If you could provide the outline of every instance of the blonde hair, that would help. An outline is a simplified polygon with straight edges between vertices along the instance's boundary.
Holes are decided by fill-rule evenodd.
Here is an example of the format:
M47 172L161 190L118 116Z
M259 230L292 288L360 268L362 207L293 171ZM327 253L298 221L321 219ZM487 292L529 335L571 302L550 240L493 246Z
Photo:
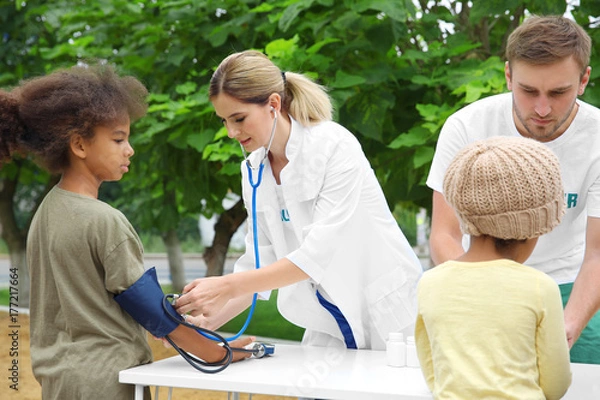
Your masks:
M222 61L211 78L209 89L209 95L211 99L223 93L245 103L262 104L266 105L272 93L278 93L282 100L282 109L288 113L301 124L307 126L332 119L333 110L331 101L325 88L302 74L291 72L283 72L269 60L267 56L260 52L252 50L231 54Z

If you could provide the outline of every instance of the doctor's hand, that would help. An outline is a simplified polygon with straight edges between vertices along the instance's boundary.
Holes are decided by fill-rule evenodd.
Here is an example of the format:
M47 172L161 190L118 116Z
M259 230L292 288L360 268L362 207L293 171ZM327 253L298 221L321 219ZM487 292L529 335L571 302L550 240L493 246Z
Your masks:
M219 313L232 296L233 290L229 282L228 276L203 278L197 279L184 287L182 296L177 299L174 305L176 310L179 314L191 314L192 318L197 318L202 315L204 318L209 319L213 316ZM202 319L193 322L203 323Z
M201 314L196 315L188 314L184 314L185 322L196 327L215 331L220 327L214 325L210 323L210 320Z

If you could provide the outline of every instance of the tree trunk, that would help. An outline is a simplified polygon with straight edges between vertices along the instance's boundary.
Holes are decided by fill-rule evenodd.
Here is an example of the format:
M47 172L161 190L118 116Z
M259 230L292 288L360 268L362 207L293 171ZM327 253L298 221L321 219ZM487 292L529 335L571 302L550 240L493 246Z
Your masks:
M0 235L7 245L11 264L10 268L12 273L13 269L18 279L18 286L13 289L18 289L19 301L18 307L28 308L30 295L30 279L26 256L26 242L31 220L42 201L51 188L57 184L60 178L57 174L50 177L44 188L33 196L35 204L23 228L18 227L17 218L15 212L17 208L15 202L19 202L17 195L17 190L21 168L27 168L19 162L15 160L13 161L18 167L18 171L15 177L11 179L5 178L0 180L0 223L1 233Z
M235 205L221 214L215 224L215 235L213 241L212 246L206 248L203 257L207 267L207 271L206 276L219 276L223 274L226 257L230 242L234 234L246 219L247 214L241 198Z
M183 255L179 238L175 229L170 229L170 230L162 234L163 241L166 247L173 290L174 293L180 293L185 285L186 284Z

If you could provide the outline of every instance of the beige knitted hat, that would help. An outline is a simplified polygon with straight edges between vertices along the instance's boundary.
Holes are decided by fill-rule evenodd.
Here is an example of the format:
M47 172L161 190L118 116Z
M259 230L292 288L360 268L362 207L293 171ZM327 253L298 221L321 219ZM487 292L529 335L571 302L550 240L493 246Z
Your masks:
M475 236L486 235L503 239L523 239L534 238L549 232L559 224L564 212L564 193L558 159L551 150L541 143L534 140L520 137L495 137L473 143L460 150L446 171L443 187L446 200L454 209L460 221L462 232Z

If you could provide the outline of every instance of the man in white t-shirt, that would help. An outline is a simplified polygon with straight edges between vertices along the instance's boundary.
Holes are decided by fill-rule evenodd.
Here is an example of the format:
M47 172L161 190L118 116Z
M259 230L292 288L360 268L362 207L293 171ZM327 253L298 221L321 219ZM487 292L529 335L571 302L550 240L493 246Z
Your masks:
M442 184L445 170L457 152L468 143L494 136L522 136L535 139L547 145L559 157L565 188L566 215L560 225L552 232L540 238L533 255L524 263L548 274L559 284L565 307L565 323L567 339L571 348L571 361L600 364L600 229L600 110L577 99L584 91L589 81L591 69L589 65L591 39L581 27L567 18L533 16L526 19L510 36L507 44L505 74L507 87L512 92L485 98L465 107L449 117L441 131L427 184L434 191L430 246L432 261L436 264L459 257L469 243L464 243L458 220L443 196Z

